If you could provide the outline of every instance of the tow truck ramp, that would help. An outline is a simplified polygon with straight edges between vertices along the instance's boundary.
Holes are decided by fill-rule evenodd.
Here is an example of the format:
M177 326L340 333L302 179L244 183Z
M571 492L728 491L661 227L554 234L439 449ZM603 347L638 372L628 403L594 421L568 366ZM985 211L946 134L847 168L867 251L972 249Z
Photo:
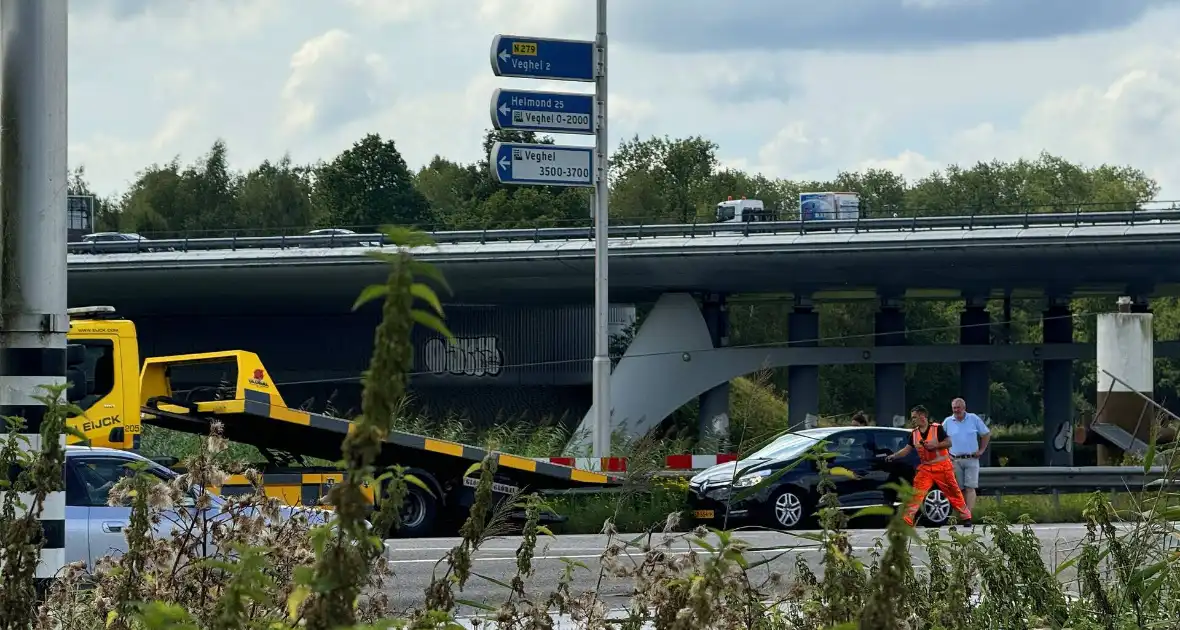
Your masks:
M269 461L262 473L267 494L296 505L318 502L344 475L332 466L307 466L306 457L335 462L341 458L343 442L354 426L352 421L288 407L258 356L250 351L227 351L146 358L141 373L142 422L193 434L208 434L213 423L220 423L224 439L258 448ZM451 507L468 508L479 473L467 474L474 463L482 462L491 452L482 448L394 430L388 435L378 457L377 466L403 465L434 490L432 498L411 485L416 501L438 504L418 507L430 516ZM567 489L613 486L621 482L614 476L495 451L497 495L505 496L517 491L543 491L548 494ZM173 391L171 373L174 367L229 363L235 373L231 385L198 388L184 392ZM226 495L249 490L249 484L242 475L234 475L222 490ZM428 517L426 527L432 526L434 519Z

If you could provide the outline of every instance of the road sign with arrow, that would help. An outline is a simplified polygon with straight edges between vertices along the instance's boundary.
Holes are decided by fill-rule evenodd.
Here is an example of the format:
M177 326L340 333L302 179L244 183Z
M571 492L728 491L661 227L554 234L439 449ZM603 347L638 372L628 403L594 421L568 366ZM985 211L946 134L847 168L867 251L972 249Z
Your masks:
M595 43L591 41L552 39L506 35L495 35L491 49L491 63L495 76L591 82L596 80Z
M595 106L593 94L580 94L524 91L497 89L492 96L491 115L494 128L548 133L595 134Z
M594 186L594 147L563 146L539 144L525 144L496 142L491 149L489 167L499 182L506 184L523 184L580 187Z

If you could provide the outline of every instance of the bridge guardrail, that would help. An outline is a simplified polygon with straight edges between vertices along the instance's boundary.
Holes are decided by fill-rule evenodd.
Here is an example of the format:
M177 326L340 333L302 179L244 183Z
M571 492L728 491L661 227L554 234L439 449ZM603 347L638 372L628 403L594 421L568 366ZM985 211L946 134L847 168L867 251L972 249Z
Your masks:
M1180 479L1169 478L1167 469L1157 466L1146 472L1141 466L1089 466L1085 467L980 467L980 494L1038 494L1060 492L1124 491L1136 492L1164 487L1180 487Z
M635 239L665 237L691 238L724 235L745 236L834 232L911 232L941 229L958 230L1048 227L1073 227L1107 225L1138 225L1161 222L1180 221L1180 209L1100 212L1040 213L956 216L736 223L628 225L609 226L610 237ZM68 243L68 252L72 254L102 254L168 251L358 247L378 247L390 245L382 234L358 234L343 235L259 236L169 239L83 243ZM592 227L558 227L485 230L444 231L429 233L436 242L443 244L526 241L531 242L593 240Z
M1157 489L1161 487L1180 488L1180 479L1169 478L1167 469L1158 465L1147 472L1140 466L1090 466L1086 467L981 467L979 495L1006 495L1064 493L1081 493L1099 491L1116 491L1137 492ZM640 490L650 485L650 479L641 478L622 487L586 488L548 491L552 494L590 494ZM653 473L651 478L689 478L701 471L664 470Z

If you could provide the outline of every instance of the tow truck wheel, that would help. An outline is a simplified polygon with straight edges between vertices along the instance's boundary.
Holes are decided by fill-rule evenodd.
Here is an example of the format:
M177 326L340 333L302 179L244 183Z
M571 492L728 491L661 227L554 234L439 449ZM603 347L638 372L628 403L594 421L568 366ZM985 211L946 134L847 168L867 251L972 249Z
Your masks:
M420 488L410 485L401 511L401 523L390 534L397 537L420 537L428 535L434 528L437 512L437 500Z

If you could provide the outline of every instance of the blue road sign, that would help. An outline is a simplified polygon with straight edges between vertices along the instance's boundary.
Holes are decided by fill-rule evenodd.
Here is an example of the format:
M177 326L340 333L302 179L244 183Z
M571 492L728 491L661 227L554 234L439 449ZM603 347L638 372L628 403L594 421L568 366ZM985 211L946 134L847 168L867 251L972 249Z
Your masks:
M506 35L496 35L491 46L491 64L496 76L591 82L595 80L595 44L591 41L552 39Z
M583 94L520 91L498 89L493 93L491 115L494 128L543 132L581 134L595 134L595 95Z
M594 185L594 147L586 147L509 143L497 142L492 147L489 158L490 168L499 182L506 184L589 187Z

